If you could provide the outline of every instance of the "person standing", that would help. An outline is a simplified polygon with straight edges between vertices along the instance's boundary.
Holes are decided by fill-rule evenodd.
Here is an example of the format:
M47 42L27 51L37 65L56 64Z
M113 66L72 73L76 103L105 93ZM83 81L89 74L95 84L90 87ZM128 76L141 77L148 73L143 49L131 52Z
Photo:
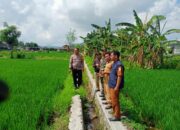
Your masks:
M79 87L82 83L82 72L84 69L84 61L83 57L79 52L79 48L74 48L74 52L71 56L70 59L69 68L72 72L73 79L74 85L76 89L79 88Z
M104 73L103 75L106 63L105 56L106 51L104 48L102 51L102 56L100 62L100 77L101 89L101 93L100 97L103 97L102 100L105 100L104 89Z
M111 71L112 67L113 61L111 61L110 56L110 52L106 52L108 53L105 53L105 57L106 63L104 71L104 90L106 101L107 102L103 102L103 104L107 104L110 105L105 108L111 108L112 104L111 105L110 92L108 83L109 79L109 75Z
M108 82L110 90L111 101L112 103L113 113L113 117L108 119L111 121L119 121L121 119L120 106L119 99L120 89L123 88L124 84L124 66L120 60L119 61L120 53L117 51L113 51L111 54L111 60L115 62L113 63L109 78L109 82Z
M100 69L100 64L101 54L100 53L96 53L94 57L93 66L95 73L95 75L96 79L95 77L96 81L96 91L100 91L99 79L101 79L99 77L100 73L99 75Z

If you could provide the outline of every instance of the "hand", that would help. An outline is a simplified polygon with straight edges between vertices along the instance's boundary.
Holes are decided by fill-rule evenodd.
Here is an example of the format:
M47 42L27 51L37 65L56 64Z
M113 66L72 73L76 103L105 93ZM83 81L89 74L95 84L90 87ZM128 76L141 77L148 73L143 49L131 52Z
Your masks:
M119 92L119 87L116 86L114 89L114 91Z

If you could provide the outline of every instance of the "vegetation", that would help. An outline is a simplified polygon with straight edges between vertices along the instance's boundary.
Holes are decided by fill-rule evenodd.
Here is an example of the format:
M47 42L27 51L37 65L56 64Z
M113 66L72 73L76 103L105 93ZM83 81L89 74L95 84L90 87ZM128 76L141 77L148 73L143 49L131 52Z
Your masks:
M66 39L70 47L71 47L73 43L74 43L77 38L76 35L76 31L71 29L70 30L68 33L67 35L66 33Z
M175 70L171 69L167 70L157 69L153 70L141 69L138 67L129 67L130 64L127 62L125 62L125 69L126 67L125 76L125 86L122 92L121 98L120 99L122 110L125 115L127 115L130 120L125 120L126 123L129 122L128 124L135 129L144 129L148 127L154 127L162 129L167 130L171 129L178 130L180 127L178 123L180 121L179 114L180 114L179 107L180 107L178 103L179 101L179 96L180 90L178 86L180 86L180 82L179 80L180 74L179 70ZM92 58L90 57L86 57L86 61L92 73L94 72L92 66ZM146 124L145 126L141 124Z
M116 26L121 27L116 30L112 30L111 27L111 21L106 22L106 27L102 27L94 24L91 25L96 29L89 33L88 33L86 37L81 37L84 41L85 45L85 49L88 55L92 56L92 52L94 51L95 52L100 50L104 48L111 50L117 49L121 51L123 55L123 58L132 62L133 63L138 63L141 67L146 68L159 68L163 66L164 62L164 58L169 51L168 50L169 45L172 44L179 43L178 41L174 40L169 41L166 37L168 35L174 33L180 33L180 29L171 29L164 32L166 21L161 30L161 21L166 20L165 16L159 15L155 15L150 18L150 20L144 23L142 21L137 14L135 10L133 11L135 20L135 24L124 22L116 24Z
M20 37L21 33L17 28L15 25L11 25L10 27L7 23L4 23L4 29L0 30L0 41L4 42L4 43L8 44L12 51L11 52L11 58L13 58L13 47L18 44L18 38Z
M0 129L4 130L5 129L28 129L32 130L37 129L55 129L52 125L52 128L48 126L54 122L54 117L59 117L65 121L60 124L67 128L68 116L68 109L70 105L72 95L77 94L77 93L85 97L85 91L82 87L79 91L74 91L73 86L69 84L72 82L72 77L68 73L68 69L69 53L53 53L55 52L45 53L38 53L32 53L35 59L25 59L21 60L5 58L0 59L1 64L0 65L0 79L5 82L6 82L9 87L10 91L9 98L5 101L0 103L0 113L1 117L0 122ZM7 53L5 53L5 51L3 55Z
M71 99L73 95L79 94L83 100L84 98L85 100L86 94L85 86L87 85L88 81L87 77L84 74L83 76L83 80L84 82L82 86L78 90L74 90L73 87L74 87L72 83L73 81L71 74L69 73L64 83L64 89L59 93L61 94L57 93L53 99L53 109L56 114L56 115L60 115L59 119L58 117L57 119L52 126L45 128L48 130L48 129L53 130L58 130L56 129L64 130L68 129L69 117L68 111L71 103Z
M178 86L180 86L180 82L178 77L180 76L180 72L177 70L153 70L135 69L131 69L126 71L126 78L125 76L126 85L124 89L124 93L130 97L136 105L136 107L141 109L139 117L142 118L143 122L150 125L154 125L159 128L161 128L165 130L173 129L175 130L180 128L179 124L178 123L180 120L179 116L180 112L178 108L180 107L178 103L179 101L179 96L180 90Z

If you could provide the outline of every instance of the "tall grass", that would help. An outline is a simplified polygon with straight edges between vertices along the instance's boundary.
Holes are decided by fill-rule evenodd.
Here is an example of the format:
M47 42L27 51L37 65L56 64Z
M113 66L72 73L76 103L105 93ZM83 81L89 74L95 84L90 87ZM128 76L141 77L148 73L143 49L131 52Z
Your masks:
M180 71L175 69L162 69L156 70L138 69L138 67L133 67L129 66L128 62L124 62L125 64L125 86L123 89L120 101L124 112L128 111L133 112L129 115L133 116L137 116L135 117L129 117L135 119L135 121L141 121L142 124L146 123L148 125L155 125L155 127L166 130L179 130L180 128L180 116L179 118L180 112L180 95L179 97L180 91ZM88 57L86 57L86 61L89 67L91 72L93 73L92 64L92 58ZM127 98L124 96L128 96L128 100L124 98ZM147 127L142 126L142 129L145 128Z
M129 95L132 99L136 106L140 108L142 113L142 118L144 118L144 121L150 121L156 124L156 127L161 128L167 130L171 129L176 130L180 129L180 126L178 122L180 122L180 116L179 118L180 112L180 104L177 102L180 102L179 93L180 95L180 81L179 79L180 75L180 71L178 70L150 70L138 69L135 69L131 70L127 70L125 79L126 85L124 89L124 92Z
M13 130L13 129L24 130L31 130L43 128L47 123L48 117L52 110L53 106L52 100L55 94L61 91L64 87L63 83L67 76L68 64L68 59L54 60L33 60L27 59L23 60L7 59L0 59L0 79L7 83L10 89L10 94L8 100L0 104L0 130L8 129ZM64 57L64 53L62 57Z

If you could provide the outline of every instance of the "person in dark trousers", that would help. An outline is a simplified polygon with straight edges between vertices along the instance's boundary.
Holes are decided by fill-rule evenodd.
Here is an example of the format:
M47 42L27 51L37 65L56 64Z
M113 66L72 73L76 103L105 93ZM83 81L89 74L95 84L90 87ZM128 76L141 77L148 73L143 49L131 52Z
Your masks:
M79 52L79 50L80 49L76 48L75 47L74 52L71 56L70 59L69 67L72 72L73 80L75 88L79 88L79 87L82 83L82 72L84 69L84 61L83 57Z
M113 117L108 119L111 121L119 121L121 118L120 107L119 98L120 90L123 88L124 84L124 66L120 60L119 61L120 53L117 51L113 51L111 54L111 60L114 61L109 77L109 81L108 83L110 90L111 101L113 110Z
M100 91L100 83L99 85L100 76L99 71L100 73L100 66L101 54L100 53L96 53L94 57L93 63L93 67L95 72L96 86L96 91Z

